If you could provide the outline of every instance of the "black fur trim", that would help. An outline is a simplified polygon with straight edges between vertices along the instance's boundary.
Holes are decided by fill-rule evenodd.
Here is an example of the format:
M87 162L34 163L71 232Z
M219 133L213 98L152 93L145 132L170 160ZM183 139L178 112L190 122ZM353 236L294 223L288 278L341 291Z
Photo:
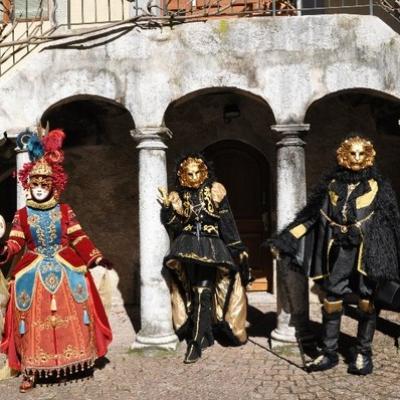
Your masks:
M377 167L371 167L357 172L349 170L339 166L334 168L334 169L323 175L320 181L311 191L308 197L306 205L303 209L299 211L292 223L282 230L282 232L289 230L293 227L303 223L314 218L319 217L320 211L328 190L329 184L334 180L346 183L366 182L370 179L375 179L379 183L383 181L383 179L376 168Z
M272 247L276 247L280 252L284 254L293 255L293 256L297 253L298 247L298 240L292 235L287 231L285 231L278 237L271 239L270 239L266 241L266 245Z
M373 216L369 222L364 237L364 252L363 263L368 276L376 281L393 280L399 279L400 251L400 217L396 195L388 181L381 178L379 184L379 189L375 203L376 205Z

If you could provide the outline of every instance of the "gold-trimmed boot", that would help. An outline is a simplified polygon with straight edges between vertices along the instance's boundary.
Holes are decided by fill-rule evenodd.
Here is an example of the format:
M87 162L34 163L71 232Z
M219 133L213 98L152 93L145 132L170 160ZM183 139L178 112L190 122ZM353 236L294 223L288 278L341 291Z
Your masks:
M212 297L211 288L207 287L195 287L194 289L192 318L193 328L192 339L189 341L187 350L184 361L187 364L194 363L200 359L202 354L202 349L208 347L214 343L211 330L211 304Z
M324 371L334 367L338 364L339 360L337 353L342 313L343 308L342 301L329 302L325 299L322 311L323 319L323 343L322 354L307 365L307 371L312 372Z
M355 357L349 365L348 369L348 373L359 375L366 375L371 374L373 370L372 351L372 343L376 327L376 313L372 301L366 300L360 300L359 305L359 313L360 317L358 327L356 353Z

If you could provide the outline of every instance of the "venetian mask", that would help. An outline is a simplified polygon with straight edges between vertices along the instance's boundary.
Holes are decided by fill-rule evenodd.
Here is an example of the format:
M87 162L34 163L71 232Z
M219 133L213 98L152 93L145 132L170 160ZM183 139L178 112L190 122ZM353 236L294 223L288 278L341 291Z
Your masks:
M30 193L33 199L38 202L42 202L48 199L52 193L52 179L48 177L36 176L31 178L29 183Z
M354 171L359 171L372 166L374 163L376 153L373 146L371 142L361 137L357 136L345 140L341 144L337 150L337 161L339 165L345 168L350 169Z
M188 157L180 164L178 171L178 175L181 186L196 188L200 187L205 180L207 179L208 175L208 169L204 161L200 158Z

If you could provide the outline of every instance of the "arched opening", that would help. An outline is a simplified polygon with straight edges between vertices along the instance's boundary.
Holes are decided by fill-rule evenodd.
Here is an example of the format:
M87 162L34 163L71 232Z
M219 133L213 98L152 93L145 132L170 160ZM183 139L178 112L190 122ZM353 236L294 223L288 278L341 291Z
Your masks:
M215 168L218 173L218 180L223 182L229 194L230 205L235 216L237 225L243 240L249 249L253 274L256 279L252 286L252 290L264 290L269 287L270 291L273 286L273 273L271 266L272 262L270 253L260 246L272 234L271 230L271 190L270 167L264 155L254 147L236 140L224 140L208 146L204 151L207 159L213 160ZM243 193L243 182L246 182L246 191Z
M260 247L263 240L274 232L275 226L275 174L269 173L275 169L275 142L270 127L276 122L272 110L264 100L254 94L233 88L213 88L191 93L173 103L167 108L164 119L166 126L173 132L173 139L168 145L168 168L170 172L170 185L174 184L175 160L187 152L203 152L214 163L217 179L227 187L229 200L242 238L250 250L250 262L258 279L252 286L252 290L264 290L273 291L273 283L272 262L268 252Z
M69 184L61 200L70 204L76 213L82 225L98 248L112 261L120 279L119 287L126 306L138 305L140 296L139 259L138 241L137 178L138 172L135 144L130 135L130 130L135 127L132 117L128 110L116 102L94 96L83 95L62 100L45 111L41 119L43 127L48 121L50 129L63 128L67 136L64 148L65 152L64 164L69 176Z
M306 114L305 121L310 123L310 130L306 138L307 183L309 188L317 182L322 172L332 168L335 164L335 151L342 140L350 134L355 133L368 137L373 141L377 151L377 164L383 175L390 178L396 191L400 194L400 172L393 166L397 165L400 152L400 100L384 93L360 88L330 94L312 103Z

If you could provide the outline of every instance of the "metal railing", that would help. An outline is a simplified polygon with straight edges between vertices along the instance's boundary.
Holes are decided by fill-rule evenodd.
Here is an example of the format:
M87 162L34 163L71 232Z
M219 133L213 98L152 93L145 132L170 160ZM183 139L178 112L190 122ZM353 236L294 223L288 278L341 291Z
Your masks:
M128 0L67 0L68 27L83 25L109 23L126 20L134 16L140 16L144 19L148 18L157 19L162 21L169 20L166 24L177 23L199 19L203 20L212 17L240 17L263 16L293 16L323 14L346 13L368 15L375 15L377 9L383 10L387 13L397 14L392 10L400 7L400 0Z
M0 27L0 76L6 72L35 49L38 45L29 43L29 38L42 37L51 34L55 29L51 26L48 20L48 4L44 5L41 0L37 5L36 10L32 8L28 9L28 0L26 3L26 8L16 8L14 3L2 1L3 7L1 10L2 16Z
M320 14L345 13L364 14L374 15L374 9L378 4L371 0L297 0L254 0L195 0L191 1L183 0L167 0L161 7L164 16L168 15L178 20L199 19L214 17L229 16L247 17L256 16L294 16Z
M67 24L69 28L79 25L88 25L108 23L122 21L129 18L129 9L133 6L125 0L67 0Z

